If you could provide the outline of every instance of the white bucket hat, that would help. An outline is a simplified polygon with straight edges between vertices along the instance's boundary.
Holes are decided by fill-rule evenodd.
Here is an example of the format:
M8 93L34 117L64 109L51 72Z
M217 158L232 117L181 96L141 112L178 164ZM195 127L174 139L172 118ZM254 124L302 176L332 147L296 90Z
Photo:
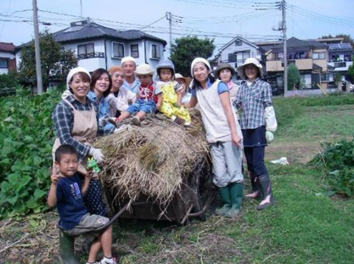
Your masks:
M259 70L259 72L262 79L263 77L263 67L260 63L256 58L248 58L243 64L237 67L237 71L239 76L244 80L248 79L247 78L245 75L244 70L244 66L251 64L255 65Z
M134 63L136 63L135 59L134 58L130 56L125 56L127 57L122 58L121 63L122 66L125 62L130 61Z
M193 69L196 63L202 62L203 63L207 66L209 71L211 71L211 67L209 62L206 59L198 57L199 58L195 58L192 63L191 66L191 76L194 77L194 73Z
M135 73L137 74L135 75L153 75L153 71L154 72L152 68L147 64L140 64L136 69Z

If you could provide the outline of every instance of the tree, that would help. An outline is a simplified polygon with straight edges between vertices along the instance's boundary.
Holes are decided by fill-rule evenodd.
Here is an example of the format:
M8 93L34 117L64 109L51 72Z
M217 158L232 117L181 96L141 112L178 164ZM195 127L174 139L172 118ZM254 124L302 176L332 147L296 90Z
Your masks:
M172 44L171 51L171 55L170 57L173 62L175 66L176 72L180 73L184 76L190 76L190 66L192 61L197 57L202 57L206 59L212 56L215 48L214 39L210 39L206 38L202 39L195 37L186 36L188 37L183 37L175 40L175 43Z
M51 78L60 79L64 79L67 74L68 74L69 70L77 66L77 60L72 50L67 51L63 49L59 43L55 41L52 35L48 32L40 33L40 46L43 86L45 90L48 86ZM35 49L34 40L32 40L30 44L21 50L21 61L19 67L19 76L21 81L29 84L35 85L37 81L36 78Z
M288 75L288 85L289 89L294 89L294 90L300 85L301 81L301 76L299 71L296 65L294 64L290 64L287 69Z
M347 75L349 78L348 78L351 83L354 83L354 64L353 64L349 66L348 70ZM352 56L352 61L354 60L354 56Z
M349 43L352 47L354 51L354 40L350 35L342 34L338 34L334 37L339 38L343 38L345 43ZM327 36L323 36L321 37L322 39L329 38L333 38L333 37L331 34Z

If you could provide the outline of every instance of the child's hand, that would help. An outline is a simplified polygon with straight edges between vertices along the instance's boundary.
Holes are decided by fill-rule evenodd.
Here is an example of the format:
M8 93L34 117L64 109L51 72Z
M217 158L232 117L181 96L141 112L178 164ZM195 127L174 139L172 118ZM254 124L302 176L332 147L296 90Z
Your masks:
M157 103L159 104L156 104L157 111L158 110L162 109L161 108L161 104Z
M57 173L54 172L54 168L51 174L51 182L53 185L57 185L58 182L60 177Z
M183 105L181 102L177 102L177 106L180 107L184 106Z
M236 145L241 149L242 149L241 138L235 133L233 134L232 135L232 142Z

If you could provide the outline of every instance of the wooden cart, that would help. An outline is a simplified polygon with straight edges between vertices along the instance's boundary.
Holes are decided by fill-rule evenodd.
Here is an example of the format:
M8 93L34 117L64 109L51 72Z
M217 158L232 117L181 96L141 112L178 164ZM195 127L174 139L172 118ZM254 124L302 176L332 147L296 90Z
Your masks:
M175 194L172 200L167 207L163 208L158 204L144 195L142 195L133 203L128 211L127 206L130 200L121 200L114 202L112 200L114 190L106 190L107 199L115 218L151 220L162 220L174 222L183 225L188 223L191 218L196 217L202 220L205 219L205 213L213 202L215 202L216 194L216 189L212 183L211 167L208 161L202 158L197 164L196 168L189 176L184 179L179 192Z

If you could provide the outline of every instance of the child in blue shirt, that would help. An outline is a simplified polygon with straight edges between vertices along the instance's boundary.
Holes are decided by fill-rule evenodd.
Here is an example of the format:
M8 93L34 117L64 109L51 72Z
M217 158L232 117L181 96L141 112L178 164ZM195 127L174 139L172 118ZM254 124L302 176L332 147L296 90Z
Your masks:
M57 206L59 217L59 225L67 235L73 236L84 235L92 240L87 264L96 263L96 256L102 247L104 257L100 263L109 264L117 264L116 260L112 256L111 252L112 236L112 225L102 230L109 221L108 218L98 215L90 215L84 205L83 197L87 191L91 179L89 174L86 175L82 185L77 172L79 163L78 158L78 154L75 148L70 145L62 145L55 151L55 167L51 176L51 185L47 201L48 205L51 207Z

